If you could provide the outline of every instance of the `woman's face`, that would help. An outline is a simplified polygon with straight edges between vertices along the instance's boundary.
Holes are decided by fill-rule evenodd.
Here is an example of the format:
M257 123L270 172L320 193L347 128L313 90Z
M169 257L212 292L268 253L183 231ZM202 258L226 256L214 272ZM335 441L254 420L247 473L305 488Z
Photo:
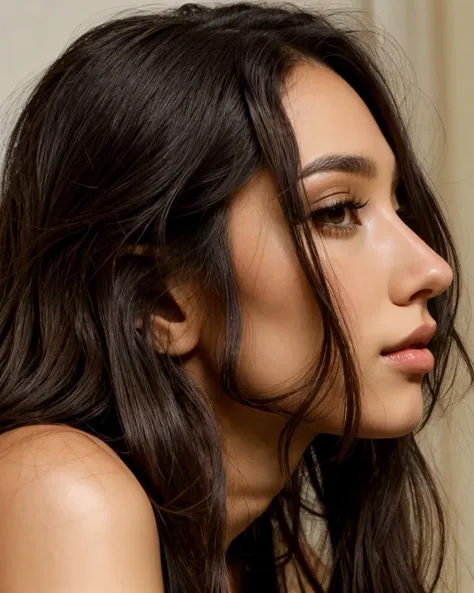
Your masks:
M314 64L302 64L296 68L285 92L284 105L294 129L304 169L309 168L304 180L308 213L313 213L314 238L326 275L334 289L349 330L361 376L362 412L360 437L393 437L409 432L419 423L422 413L421 379L433 364L429 352L405 348L429 340L436 325L426 309L428 300L446 290L452 282L452 269L402 222L398 215L394 184L396 167L393 153L368 109L353 89L334 72ZM262 173L239 192L231 206L230 225L231 248L239 288L243 325L239 377L246 388L260 397L281 393L295 385L314 365L321 348L321 316L299 264L277 197L277 190L269 175ZM344 393L337 381L314 415L317 432L342 433ZM403 350L391 356L386 352ZM346 201L347 206L333 206Z

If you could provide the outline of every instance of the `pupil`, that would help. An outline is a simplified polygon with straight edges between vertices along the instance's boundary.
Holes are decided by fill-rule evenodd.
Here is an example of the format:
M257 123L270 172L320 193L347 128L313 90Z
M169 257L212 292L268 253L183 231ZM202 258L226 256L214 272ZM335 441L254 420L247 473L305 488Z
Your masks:
M336 207L332 208L328 214L329 214L330 221L333 223L340 223L344 222L345 218L345 208L341 206L340 207Z

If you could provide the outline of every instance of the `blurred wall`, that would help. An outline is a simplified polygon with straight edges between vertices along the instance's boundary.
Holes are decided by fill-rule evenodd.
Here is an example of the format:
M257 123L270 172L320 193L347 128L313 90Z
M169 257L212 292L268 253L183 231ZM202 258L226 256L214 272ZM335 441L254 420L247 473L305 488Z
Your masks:
M468 0L371 0L370 8L375 24L384 26L400 43L416 74L419 103L412 130L415 143L419 147L423 162L441 195L459 252L465 283L459 328L474 355L474 333L470 323L470 299L474 294L474 250L472 244L474 237L474 78L473 74L474 54L474 37L472 33L474 18L474 1ZM455 539L452 543L450 562L455 571L460 593L471 593L474 589L474 435L473 390L467 396L432 423L423 442L428 455L437 469L446 494Z

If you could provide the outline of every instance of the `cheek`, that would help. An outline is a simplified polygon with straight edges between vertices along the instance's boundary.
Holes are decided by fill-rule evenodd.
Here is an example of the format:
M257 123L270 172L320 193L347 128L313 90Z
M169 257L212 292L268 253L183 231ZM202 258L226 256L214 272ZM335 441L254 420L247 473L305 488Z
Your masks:
M321 325L319 312L293 249L290 237L284 227L261 224L258 233L247 224L246 231L238 234L232 244L232 253L239 292L243 328L239 374L243 388L257 395L283 393L294 386L312 366L320 350Z
M379 315L381 306L385 303L383 273L367 248L367 245L341 241L333 246L329 245L319 251L322 255L322 263L327 278L334 290L336 305L341 315L347 323L357 354L363 358L367 340L380 320Z

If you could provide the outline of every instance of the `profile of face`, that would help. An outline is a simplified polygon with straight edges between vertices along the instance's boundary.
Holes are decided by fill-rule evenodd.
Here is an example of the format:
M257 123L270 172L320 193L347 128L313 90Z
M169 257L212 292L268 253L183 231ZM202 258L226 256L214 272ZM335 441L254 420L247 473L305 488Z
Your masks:
M407 226L399 215L395 190L397 165L392 151L369 110L355 91L334 72L317 64L303 63L295 68L285 88L283 104L294 130L305 175L303 180L315 243L324 269L349 330L361 381L361 419L359 436L374 438L399 436L414 430L423 413L422 378L434 366L430 352L422 348L435 332L435 322L429 315L427 302L450 287L453 278L452 269ZM322 344L320 312L297 258L277 196L277 190L269 174L261 172L236 195L230 208L229 236L241 307L243 328L238 374L248 390L262 397L284 392L315 366ZM344 395L336 380L333 390L315 410L315 431L341 435L344 423ZM211 373L212 325L193 331L199 344L188 367L204 381Z

